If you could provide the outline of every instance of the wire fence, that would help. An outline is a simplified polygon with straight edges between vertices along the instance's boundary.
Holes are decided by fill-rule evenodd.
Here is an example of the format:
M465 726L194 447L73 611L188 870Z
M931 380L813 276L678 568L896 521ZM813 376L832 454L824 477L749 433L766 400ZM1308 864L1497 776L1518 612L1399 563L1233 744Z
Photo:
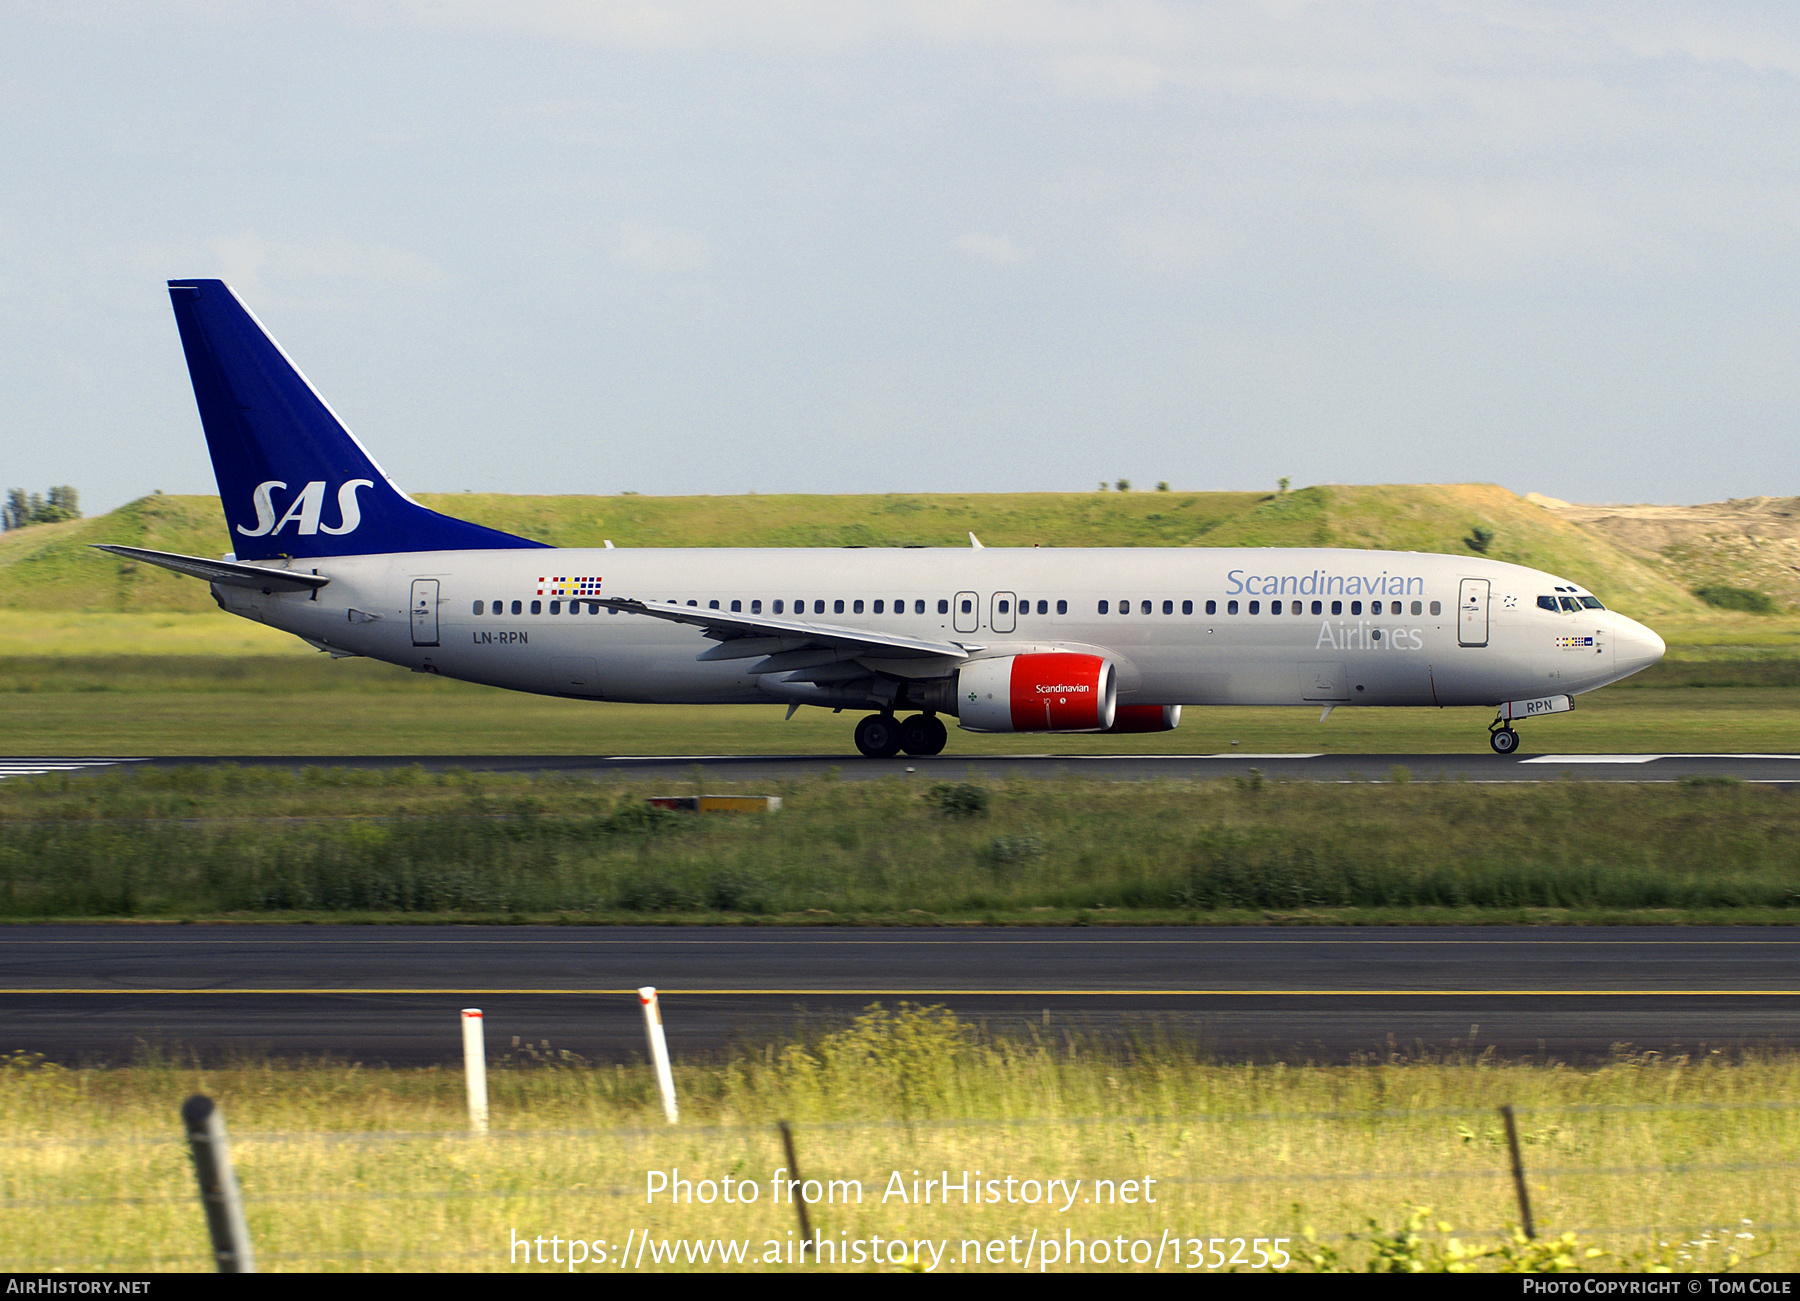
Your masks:
M1412 1218L1412 1236L1427 1243L1516 1241L1521 1223L1539 1240L1571 1233L1605 1245L1613 1268L1656 1261L1673 1268L1795 1268L1800 1229L1799 1100L1527 1105L1512 1110L1528 1126L1523 1145L1491 1107L1455 1106L1133 1115L838 1119L796 1124L798 1156L785 1156L773 1123L504 1129L284 1130L231 1134L258 1263L298 1269L519 1269L517 1225L590 1226L597 1268L639 1268L648 1242L654 1269L694 1262L654 1257L672 1242L738 1239L789 1244L797 1210L827 1217L809 1236L899 1230L949 1244L970 1230L969 1172L1010 1170L1009 1184L1050 1184L1047 1161L1063 1160L1061 1183L1091 1184L1094 1201L1083 1227L1175 1241L1177 1264L1158 1254L1158 1268L1194 1269L1181 1243L1243 1241L1224 1228L1259 1226L1255 1240L1355 1254ZM208 1268L215 1260L181 1129L172 1121L167 1134L0 1137L0 1270L135 1270ZM687 1168L695 1180L735 1167L761 1190L736 1208L647 1196L645 1170ZM980 1208L980 1234L1010 1215L1020 1228L1067 1228L1073 1210L1040 1198L1011 1200ZM1099 1207L1100 1185L1153 1171L1154 1199ZM856 1206L814 1199L811 1188L856 1183ZM803 1164L811 1178L785 1199L769 1190ZM920 1204L915 1182L942 1170L943 1192ZM1419 1206L1436 1206L1459 1230L1417 1217ZM638 1264L618 1259L620 1240L637 1240ZM891 1172L886 1197L864 1197ZM962 1202L949 1198L960 1173Z

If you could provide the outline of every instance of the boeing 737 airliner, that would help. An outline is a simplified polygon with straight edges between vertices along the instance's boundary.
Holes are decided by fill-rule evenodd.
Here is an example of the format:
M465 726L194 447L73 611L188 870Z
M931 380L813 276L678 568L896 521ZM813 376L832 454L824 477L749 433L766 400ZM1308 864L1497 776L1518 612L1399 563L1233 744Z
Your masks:
M292 633L333 656L359 656L507 689L595 700L676 703L781 703L870 712L856 725L855 744L868 757L939 754L947 742L945 715L976 732L1130 732L1174 729L1187 705L1357 706L1492 706L1491 747L1505 755L1518 747L1515 719L1569 710L1574 698L1656 663L1665 649L1659 636L1565 578L1475 556L1318 549L996 549L863 549L701 550L560 549L432 512L397 488L224 282L180 279L168 285L235 552L217 560L115 545L104 550L208 580L222 609Z

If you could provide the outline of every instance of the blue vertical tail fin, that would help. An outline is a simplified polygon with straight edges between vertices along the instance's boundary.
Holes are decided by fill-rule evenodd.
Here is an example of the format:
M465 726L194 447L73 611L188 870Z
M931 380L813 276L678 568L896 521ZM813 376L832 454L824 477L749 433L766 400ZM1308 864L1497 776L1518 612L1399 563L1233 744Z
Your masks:
M395 486L231 289L221 280L171 280L168 286L236 555L243 559L302 558L401 552L535 548L544 544L445 516L414 501Z

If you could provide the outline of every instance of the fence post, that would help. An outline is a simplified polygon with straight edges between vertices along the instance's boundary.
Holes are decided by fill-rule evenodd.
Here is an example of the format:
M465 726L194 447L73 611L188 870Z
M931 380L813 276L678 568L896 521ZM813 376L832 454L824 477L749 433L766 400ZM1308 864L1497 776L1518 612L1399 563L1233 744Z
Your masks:
M1512 1172L1516 1195L1520 1210L1523 1231L1527 1239L1535 1239L1535 1232L1525 1180L1513 1111L1511 1104L1502 1104L1499 1108L1504 1123L1510 1154Z
M646 1032L667 1122L674 1125L678 1120L678 1109L658 996L655 987L639 987L638 993L645 1018Z
M465 1007L462 1012L463 1046L470 1128L475 1134L486 1135L489 1130L488 1096L485 1065L484 1023L482 1009Z
M798 1189L801 1195L792 1197L798 1219L802 1240L811 1241L812 1235L804 1195L804 1180L798 1167L796 1154L790 1127L786 1120L778 1122L788 1163L788 1177L791 1189Z
M222 1114L210 1097L194 1095L181 1108L213 1248L217 1270L221 1273L256 1273L252 1246L244 1217L241 1195L233 1170Z

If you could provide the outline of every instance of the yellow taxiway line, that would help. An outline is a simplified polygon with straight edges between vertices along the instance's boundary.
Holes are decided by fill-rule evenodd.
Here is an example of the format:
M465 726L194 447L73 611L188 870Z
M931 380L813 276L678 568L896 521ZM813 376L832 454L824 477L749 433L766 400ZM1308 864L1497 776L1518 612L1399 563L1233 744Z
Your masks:
M1240 988L1218 989L856 988L658 988L659 997L707 996L972 997L1270 997L1293 998L1328 997L1434 998L1443 997L1712 997L1800 997L1800 989L1548 989L1528 988L1450 989L1382 989L1378 988L1272 989ZM0 988L0 996L45 995L182 995L187 996L288 995L319 996L348 995L567 996L637 996L636 988L477 988L454 986L428 987L92 987L21 986Z

